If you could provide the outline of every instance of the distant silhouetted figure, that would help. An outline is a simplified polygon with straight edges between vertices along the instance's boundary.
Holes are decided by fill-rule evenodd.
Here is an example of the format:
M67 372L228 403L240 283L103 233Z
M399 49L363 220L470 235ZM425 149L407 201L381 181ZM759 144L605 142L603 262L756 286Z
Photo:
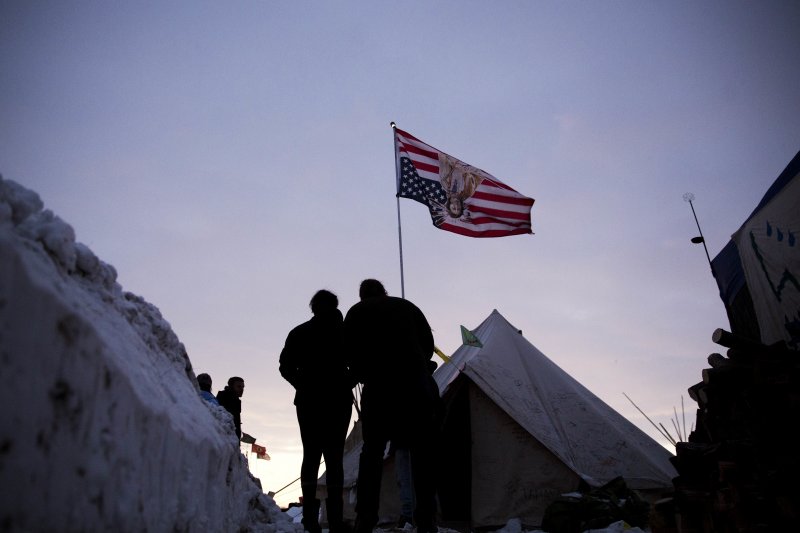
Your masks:
M236 435L241 440L241 401L240 399L243 394L244 388L244 380L240 377L236 376L229 378L227 386L222 390L218 392L216 398L221 406L225 408L233 417Z
M200 389L200 396L205 400L215 405L219 405L218 401L211 391L212 389L212 379L208 373L202 373L196 376L197 382Z
M349 310L345 319L345 343L352 360L349 368L364 386L361 399L361 413L363 440L357 486L356 533L370 533L377 523L384 450L388 441L394 441L398 448L408 448L410 455L415 497L414 520L418 533L431 533L437 530L434 522L436 507L435 464L436 442L430 437L436 434L436 405L439 397L438 390L433 387L428 365L433 353L434 343L430 326L421 310L408 300L388 296L380 281L369 279L362 281L359 289L360 301Z
M279 359L279 372L296 390L294 401L303 447L303 459L301 469L301 484L303 499L303 523L305 530L311 533L321 533L318 517L320 503L316 496L318 474L321 457L325 458L328 495L326 505L330 533L340 533L344 530L343 511L343 461L344 445L352 411L352 389L355 384L349 373L343 345L343 317L338 308L338 297L330 291L320 290L311 298L310 305L314 317L290 331Z

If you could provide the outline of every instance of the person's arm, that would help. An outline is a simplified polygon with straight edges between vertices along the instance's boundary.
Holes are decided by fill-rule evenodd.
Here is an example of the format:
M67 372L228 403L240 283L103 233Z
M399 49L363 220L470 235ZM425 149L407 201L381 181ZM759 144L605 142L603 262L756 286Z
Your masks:
M421 310L417 309L418 313L418 333L422 350L426 359L430 359L433 355L434 351L434 339L431 328L424 314Z
M283 378L286 379L296 390L299 380L298 355L294 333L293 330L287 337L284 348L281 352L279 359L279 371Z
M364 382L364 370L362 360L361 347L363 343L361 338L360 327L359 308L353 307L348 312L344 319L343 336L343 346L347 364L352 380L352 386Z

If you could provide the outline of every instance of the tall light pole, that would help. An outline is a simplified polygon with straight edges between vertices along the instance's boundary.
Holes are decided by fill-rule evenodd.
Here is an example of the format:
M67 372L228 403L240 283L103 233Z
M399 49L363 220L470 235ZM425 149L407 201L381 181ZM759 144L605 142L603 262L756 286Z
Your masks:
M702 243L706 254L709 266L711 270L712 276L716 277L714 271L714 270L707 247L696 214L695 210L693 206L694 194L690 192L688 192L683 195L683 200L689 203L700 235L692 238L691 242L695 244Z

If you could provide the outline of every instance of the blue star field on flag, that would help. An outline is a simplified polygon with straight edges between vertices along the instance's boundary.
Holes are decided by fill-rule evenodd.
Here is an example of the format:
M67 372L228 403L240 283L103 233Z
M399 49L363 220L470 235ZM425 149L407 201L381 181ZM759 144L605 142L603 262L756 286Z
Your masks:
M435 181L424 179L419 176L414 165L408 157L400 157L401 166L400 197L412 199L424 204L431 208L435 205L441 205L445 203L446 199L446 195L444 190L440 183Z

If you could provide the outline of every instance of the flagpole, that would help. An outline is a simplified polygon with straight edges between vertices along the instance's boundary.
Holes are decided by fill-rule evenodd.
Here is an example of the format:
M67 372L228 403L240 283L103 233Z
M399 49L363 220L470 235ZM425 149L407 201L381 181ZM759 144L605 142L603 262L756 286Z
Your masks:
M401 297L405 299L404 286L404 276L403 259L402 236L399 195L399 191L396 192L398 228L399 252L400 271L401 283ZM399 175L397 155L397 140L396 135L393 134L394 144L395 150L396 182ZM394 129L396 128L396 124L392 121L390 124L394 134Z
M691 239L691 243L702 243L704 248L711 271L713 277L716 278L714 267L709 254L704 237L701 230L697 216L695 210L693 206L694 194L689 192L688 192L683 195L683 200L689 203L699 232L699 237L695 237Z

